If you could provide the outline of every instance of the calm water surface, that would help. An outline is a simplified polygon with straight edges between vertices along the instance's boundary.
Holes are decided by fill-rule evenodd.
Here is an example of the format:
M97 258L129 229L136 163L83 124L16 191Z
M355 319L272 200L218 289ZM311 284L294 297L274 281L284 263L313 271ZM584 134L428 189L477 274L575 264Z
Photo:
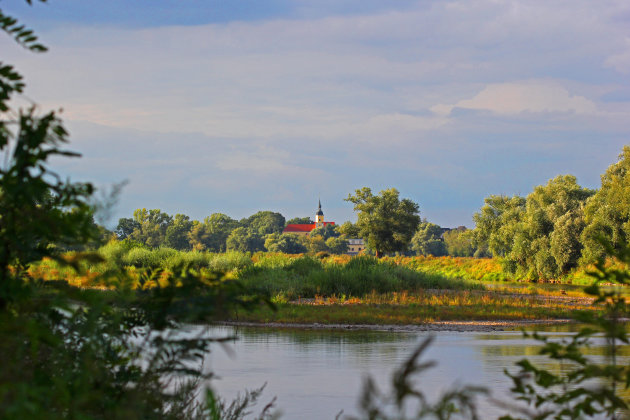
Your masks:
M423 359L436 361L438 365L419 378L419 385L428 396L435 397L455 383L483 385L493 390L493 396L505 399L512 381L503 374L506 368L516 371L514 364L525 356L542 364L547 360L536 355L539 348L535 341L524 338L519 330L492 332L451 332L425 333L331 330L317 330L211 327L210 333L215 336L236 335L238 340L229 345L231 352L216 347L204 363L220 377L211 383L223 398L231 400L240 392L267 384L260 407L275 396L283 419L332 419L343 409L345 414L356 414L358 397L365 377L370 374L384 390L388 388L392 371L406 359L423 339L433 333L435 340ZM486 418L495 418L505 411L481 400L478 405ZM557 337L567 336L571 326L544 327L546 334ZM599 342L591 352L601 355L603 348ZM620 361L627 364L630 360L626 348Z

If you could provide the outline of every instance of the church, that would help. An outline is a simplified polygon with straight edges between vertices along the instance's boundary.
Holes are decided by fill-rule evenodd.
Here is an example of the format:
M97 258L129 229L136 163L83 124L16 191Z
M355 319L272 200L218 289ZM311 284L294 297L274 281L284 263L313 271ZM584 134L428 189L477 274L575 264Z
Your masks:
M284 229L282 233L288 233L301 235L305 236L315 229L323 227L326 225L335 225L335 222L324 222L324 214L321 207L321 201L320 199L318 209L316 213L315 219L315 223L305 224L288 224Z

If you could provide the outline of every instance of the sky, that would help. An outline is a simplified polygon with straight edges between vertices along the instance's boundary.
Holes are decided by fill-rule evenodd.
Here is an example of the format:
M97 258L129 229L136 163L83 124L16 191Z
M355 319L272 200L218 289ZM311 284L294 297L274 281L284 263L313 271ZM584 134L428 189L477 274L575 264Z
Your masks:
M355 220L352 205L343 199L365 185L375 192L392 187L419 204L421 216L444 227L473 226L472 216L490 194L525 195L559 174L574 174L583 187L598 188L601 175L630 140L630 1L552 1L468 0L464 1L282 0L137 0L52 0L30 6L20 0L0 0L0 8L35 30L50 52L35 55L0 36L1 60L15 65L25 77L28 86L21 102L34 103L43 111L58 108L71 134L70 148L83 154L82 158L54 162L55 170L78 181L92 181L104 191L127 180L108 225L115 225L119 217L130 217L136 208L158 208L171 214L183 213L200 220L217 211L239 219L261 210L279 211L287 218L313 216L320 197L327 221Z

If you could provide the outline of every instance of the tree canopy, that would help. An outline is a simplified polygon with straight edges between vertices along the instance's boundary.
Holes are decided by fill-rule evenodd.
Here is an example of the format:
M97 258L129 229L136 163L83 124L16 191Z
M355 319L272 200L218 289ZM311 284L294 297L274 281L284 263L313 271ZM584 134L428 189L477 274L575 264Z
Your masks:
M360 235L366 242L369 247L375 251L377 258L386 253L390 253L406 250L420 222L419 205L408 199L400 199L398 190L394 188L380 191L378 195L374 195L369 187L356 190L354 195L349 195L345 200L354 204L354 210L358 213L357 226Z

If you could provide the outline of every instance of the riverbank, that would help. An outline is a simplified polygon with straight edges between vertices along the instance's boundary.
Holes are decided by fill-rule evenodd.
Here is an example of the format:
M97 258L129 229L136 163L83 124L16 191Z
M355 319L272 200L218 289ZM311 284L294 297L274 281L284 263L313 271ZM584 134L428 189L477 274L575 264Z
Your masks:
M501 331L519 328L527 328L535 326L545 326L571 323L575 321L568 319L558 319L554 320L524 320L470 321L466 322L446 321L442 321L411 325L389 325L367 324L333 324L311 323L307 324L293 323L266 323L246 322L228 321L218 322L217 325L237 327L250 327L280 329L327 330L366 330L373 331L406 332L446 331L455 332L486 332Z

